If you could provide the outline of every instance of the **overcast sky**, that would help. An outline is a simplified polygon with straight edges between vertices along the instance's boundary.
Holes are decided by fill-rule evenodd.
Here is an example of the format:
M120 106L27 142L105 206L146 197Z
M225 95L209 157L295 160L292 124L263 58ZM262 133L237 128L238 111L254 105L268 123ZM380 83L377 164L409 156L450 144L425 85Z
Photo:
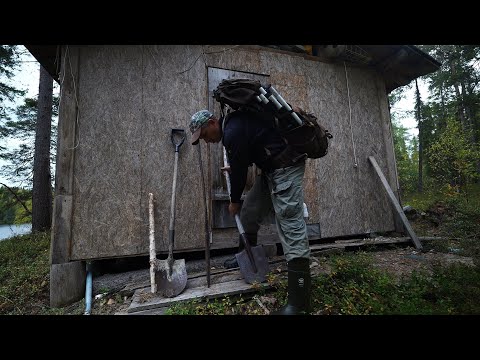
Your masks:
M410 83L411 87L404 92L405 97L396 103L391 109L391 113L395 113L397 118L401 121L401 123L405 128L409 129L409 134L414 135L418 135L418 130L416 121L413 113L415 101L415 82L413 81ZM418 85L421 98L422 102L429 102L428 98L429 94L428 85L424 82L418 79ZM406 115L406 112L411 112L411 114Z
M15 73L15 77L12 79L16 87L20 89L28 89L27 97L35 97L38 95L39 79L39 64L31 54L27 50L26 53L23 57L20 69ZM391 110L391 111L396 113L403 126L409 129L410 134L418 135L418 130L416 127L416 122L413 115L401 117L400 114L404 114L408 111L412 111L414 107L414 100L415 88L413 86L405 92L405 98L399 101ZM419 82L419 88L423 101L427 101L427 94L428 90L425 84ZM11 140L7 142L7 147L15 147L19 145L18 141ZM10 186L14 186L17 185L9 181L0 175L0 181ZM55 81L54 83L54 94L58 96L59 91L59 87ZM16 104L17 106L22 104L23 99L18 98ZM0 166L5 163L0 159Z

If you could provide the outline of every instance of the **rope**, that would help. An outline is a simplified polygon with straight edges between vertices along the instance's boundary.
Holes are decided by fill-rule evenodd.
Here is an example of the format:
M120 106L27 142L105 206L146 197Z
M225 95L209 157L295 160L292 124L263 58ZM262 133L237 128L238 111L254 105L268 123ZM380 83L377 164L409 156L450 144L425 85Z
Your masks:
M351 106L349 89L347 72L346 63L344 62L345 75L346 79L347 92L349 108L349 119L350 123L351 139L353 148L354 158L354 167L356 168L358 165L356 154L356 148L354 140L352 124L352 111Z
M241 45L236 45L225 49L225 48L221 50L207 52L204 50L204 46L202 44L202 52L197 57L190 67L189 67L185 70L178 72L175 73L177 74L181 74L186 72L192 69L193 66L195 65L199 58L203 56L204 63L206 66L206 59L205 55L210 54L218 53L222 53L221 55L222 57L224 53L233 49Z

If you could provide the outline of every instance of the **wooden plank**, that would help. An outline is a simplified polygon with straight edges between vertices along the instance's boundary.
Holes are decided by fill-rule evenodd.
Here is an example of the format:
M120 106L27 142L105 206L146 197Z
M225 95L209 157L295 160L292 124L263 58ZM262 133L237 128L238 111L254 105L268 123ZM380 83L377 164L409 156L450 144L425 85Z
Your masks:
M167 309L166 307L161 307L163 308L158 308L142 311L130 313L126 312L121 312L113 314L115 315L165 315L165 313Z
M60 264L52 264L50 268L50 307L60 307L81 300L85 295L85 289L86 275L85 262L68 262Z
M329 250L332 249L344 249L350 247L359 247L367 245L395 244L408 243L412 241L411 237L398 237L394 238L384 237L379 237L381 238L365 239L338 240L334 243L311 245L310 248L312 252ZM446 238L436 237L420 237L418 239L422 241L447 240Z
M243 278L239 270L228 272L222 272L217 274L215 273L211 274L211 284L218 284L222 283L236 280L240 280ZM197 277L188 280L188 287L193 288L202 287L207 285L207 280L205 275Z
M209 288L205 286L190 288L187 287L183 293L173 298L164 298L157 294L151 294L149 287L142 289L136 291L133 297L132 302L127 310L128 313L133 313L139 311L148 310L172 305L176 303L184 302L196 299L211 299L219 297L250 293L271 287L268 283L255 286L248 284L242 279L216 284L212 284Z
M219 283L229 281L242 279L242 276L238 270L232 269L227 270L223 270L211 273L211 283ZM150 280L132 280L123 287L119 292L122 296L133 296L136 290L139 290L145 288L149 288L150 284ZM188 277L187 286L189 288L193 288L207 285L207 279L206 274L204 271L202 274L190 276Z
M305 62L304 72L308 80L307 89L306 107L317 116L319 122L333 134L334 138L329 143L329 154L323 158L310 161L309 166L316 166L315 179L309 179L309 175L306 171L305 185L309 186L311 180L318 189L315 196L314 191L306 192L305 202L312 213L311 222L320 222L322 231L322 237L334 237L362 233L366 232L365 223L365 215L360 205L364 202L362 194L359 190L359 169L354 167L353 147L349 117L349 102L344 67L321 63ZM364 135L366 124L360 123L365 115L372 116L369 110L361 106L363 113L359 114L360 103L357 107L356 94L365 92L361 82L354 79L349 78L349 86L352 103L352 115L355 126L354 130L355 138L365 136L371 140L370 133ZM313 202L317 202L318 220L314 216L315 210ZM352 90L353 84L360 90ZM369 90L367 96L373 96ZM288 95L294 96L290 91Z
M54 216L52 222L52 239L50 257L50 264L57 264L69 262L71 242L71 231L72 209L72 195L56 195L54 199Z
M328 249L341 248L356 247L368 245L391 244L408 242L410 240L407 238L404 239L399 239L384 241L372 241L368 239L361 240L355 241L337 242L334 244L328 244L310 246L313 251L317 250Z
M365 244L362 240L358 242L352 243L352 242L345 244L328 244L316 245L310 246L310 250L313 252L317 251L333 249L343 249L347 247L354 246L361 246L365 245Z
M408 220L405 215L398 201L389 185L378 164L373 156L369 156L369 160L373 166L383 185L395 209L400 217L407 232L410 236L414 243L416 248L420 250L423 248L420 242L415 233L410 225Z
M82 47L79 68L79 88L78 101L80 105L77 127L79 144L75 151L74 171L75 181L73 192L73 218L71 259L76 260L135 254L142 248L149 254L148 192L154 193L156 212L163 203L159 204L162 199L153 187L149 187L142 196L143 165L142 149L147 145L143 137L146 130L142 114L142 98L139 89L142 80L140 48L132 46L92 46ZM155 223L155 233L161 236L163 228ZM144 218L140 216L144 208ZM158 134L162 130L159 125ZM164 181L166 185L172 181ZM158 219L157 211L154 219ZM160 249L159 243L155 248Z
M141 188L140 219L144 224L148 217L146 207L148 192L153 192L155 200L155 237L157 253L161 251L168 251L168 221L171 209L171 196L175 150L170 138L172 128L182 128L186 130L186 138L179 150L177 187L176 191L175 242L174 251L184 251L193 249L204 251L205 245L204 203L201 178L201 170L196 146L191 145L191 135L188 125L191 115L204 108L207 101L206 73L205 64L199 56L202 52L202 45L154 45L137 46L136 53L142 57L141 64L135 71L141 73L141 79L132 83L133 87L120 87L119 91L132 93L139 97L138 110L141 110L141 120L137 124L141 140L140 149ZM123 241L133 245L131 251L138 251L142 253L148 250L148 243L143 240L145 229L141 226L142 233L135 234L135 238L123 236ZM202 153L203 168L207 170L207 158L204 142ZM114 44L113 51L120 46ZM116 76L126 77L122 73ZM136 60L135 54L132 58Z
M78 47L67 46L62 49L62 72L60 77L62 89L60 99L57 144L55 183L55 195L72 195L73 191L73 182L74 160L75 151L78 145L76 123L78 113L77 100L79 96L78 79L79 53Z
M400 188L394 148L392 122L389 109L388 96L385 89L385 83L382 77L378 76L376 79L376 83L378 92L378 97L381 123L383 128L383 135L385 143L385 149L386 153L385 160L387 164L390 184L395 184L395 194L400 203L401 203L399 188ZM394 223L396 232L401 232L403 228L401 220L398 216L394 216Z
M72 235L73 187L74 160L76 144L76 120L78 113L77 103L78 93L78 73L79 51L77 47L73 47L67 46L62 49L61 91L59 111L59 119L57 135L57 148L55 178L55 192L53 210L50 264L56 264L65 263L70 260Z

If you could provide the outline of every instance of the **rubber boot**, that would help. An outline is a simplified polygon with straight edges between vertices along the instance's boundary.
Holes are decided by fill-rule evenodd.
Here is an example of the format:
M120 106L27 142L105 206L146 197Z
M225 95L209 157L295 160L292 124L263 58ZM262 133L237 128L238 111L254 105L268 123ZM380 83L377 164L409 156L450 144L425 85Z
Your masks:
M235 256L234 257L226 260L225 259L224 266L227 269L238 267L238 263ZM247 240L252 247L257 245L257 234L255 233L245 233ZM239 236L239 242L238 253L239 253L244 250L244 245L240 235Z
M309 259L305 258L296 258L287 263L288 269L288 303L277 311L270 314L275 315L295 315L310 314L311 278L309 266Z

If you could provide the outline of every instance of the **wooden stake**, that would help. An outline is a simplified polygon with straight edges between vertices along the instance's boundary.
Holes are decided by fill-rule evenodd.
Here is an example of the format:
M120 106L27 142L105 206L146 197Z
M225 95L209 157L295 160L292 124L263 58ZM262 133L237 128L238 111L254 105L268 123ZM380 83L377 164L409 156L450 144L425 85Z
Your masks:
M150 246L149 244L150 252L150 271L151 289L151 293L156 293L157 290L155 281L156 259L155 239L154 232L154 203L153 194L149 192L149 240Z
M422 250L423 247L420 242L415 233L411 227L399 203L387 181L385 177L378 164L373 156L369 156L369 160L373 166L383 185L386 190L389 197L394 207L401 219L406 231L410 236L417 250Z

